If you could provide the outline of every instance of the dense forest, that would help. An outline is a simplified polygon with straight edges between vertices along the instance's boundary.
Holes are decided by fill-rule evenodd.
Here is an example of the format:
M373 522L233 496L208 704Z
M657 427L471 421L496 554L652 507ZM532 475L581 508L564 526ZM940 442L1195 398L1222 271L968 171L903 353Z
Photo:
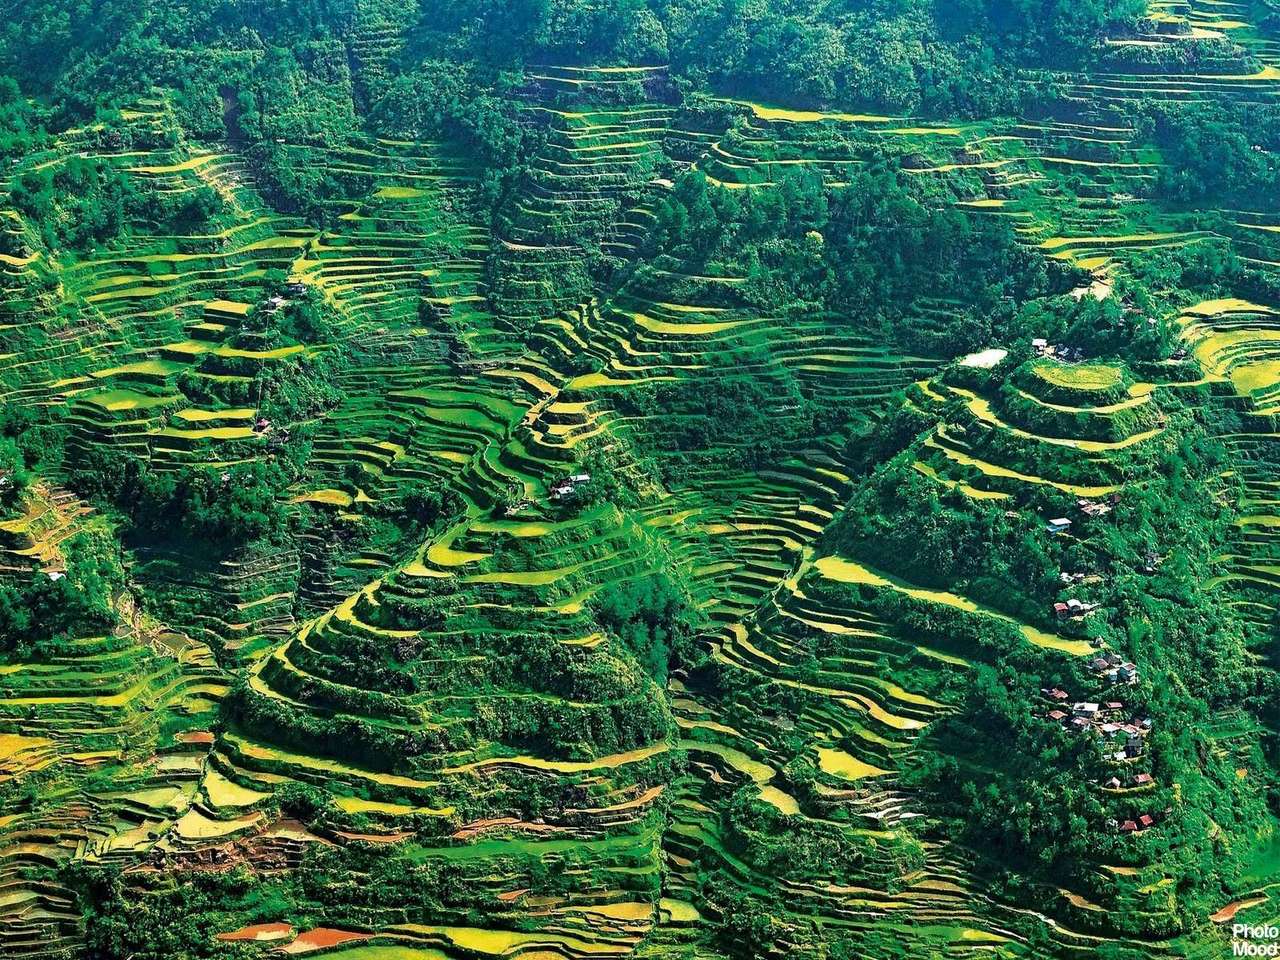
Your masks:
M345 960L668 958L1208 958L1266 946L1280 903L1280 25L1276 0L432 0L149 0L32 0L0 24L0 959L185 960L312 952Z

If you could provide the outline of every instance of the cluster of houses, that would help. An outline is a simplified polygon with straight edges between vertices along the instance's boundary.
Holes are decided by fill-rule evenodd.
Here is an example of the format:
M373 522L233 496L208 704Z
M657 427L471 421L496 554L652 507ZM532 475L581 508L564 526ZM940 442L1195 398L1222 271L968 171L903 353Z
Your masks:
M1101 575L1081 572L1064 572L1060 572L1060 581L1063 585L1068 586L1086 583L1094 583L1102 580Z
M573 498L577 493L579 487L590 482L591 476L588 472L569 476L558 481L551 487L550 494L552 500L559 501Z
M1145 748L1145 739L1153 727L1150 718L1131 719L1125 713L1125 704L1121 701L1092 702L1086 701L1068 703L1071 696L1059 688L1044 688L1041 692L1051 706L1043 717L1077 733L1091 732L1098 740L1105 760L1124 764L1143 756ZM1145 786L1152 782L1149 774L1135 774L1129 779L1134 786ZM1114 775L1103 785L1114 789L1122 785L1119 775Z
M1090 517L1098 517L1107 515L1119 501L1119 495L1113 493L1103 501L1097 501L1081 498L1076 501L1077 510Z
M1077 599L1073 598L1065 602L1058 602L1053 604L1053 611L1057 620L1062 621L1073 619L1079 619L1098 608L1100 604L1094 603L1085 603Z
M1103 787L1112 790L1118 790L1126 787L1135 788L1144 788L1154 785L1154 778L1150 773L1142 772L1127 776L1123 781L1119 776L1114 775L1102 783Z
M1113 651L1100 654L1088 663L1089 670L1110 684L1117 684L1136 685L1138 681L1138 672L1135 664L1127 661Z
M306 295L306 285L300 282L293 281L286 284L283 289L284 293L271 296L265 302L267 307L272 311L278 310L292 299Z
M526 498L520 498L515 500L505 507L504 512L504 516L509 518L517 516L525 510L533 505L533 501Z
M1106 822L1110 828L1125 834L1133 834L1142 832L1154 826L1162 820L1172 814L1172 807L1168 807L1161 813L1143 813L1134 818L1121 821L1112 818Z
M1034 338L1031 342L1032 347L1038 357L1054 359L1064 362L1081 362L1085 357L1083 348L1050 344L1045 338Z
M1083 498L1076 499L1076 508L1087 517L1095 518L1104 516L1110 513L1119 502L1120 498L1118 493L1112 493L1103 500L1099 501ZM1047 533L1056 536L1066 533L1072 528L1072 520L1066 516L1047 520L1045 528Z
M1123 833L1133 833L1140 832L1154 826L1155 821L1152 815L1148 813L1143 813L1136 820L1132 819L1128 819L1118 824L1118 829Z

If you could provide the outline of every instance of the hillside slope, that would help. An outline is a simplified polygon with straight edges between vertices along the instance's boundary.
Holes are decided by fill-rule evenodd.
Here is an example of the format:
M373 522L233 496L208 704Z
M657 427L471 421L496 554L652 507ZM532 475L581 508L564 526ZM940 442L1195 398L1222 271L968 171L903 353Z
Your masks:
M1277 921L1277 495L1280 471L1280 13L1270 1L1100 4L1069 17L1053 2L1027 21L1008 4L767 4L737 11L716 4L492 5L456 0L433 12L370 2L261 11L117 2L98 12L29 10L47 48L38 59L5 29L0 83L0 452L0 957L234 957L278 950L360 960L629 957L1218 957L1230 952L1231 923Z

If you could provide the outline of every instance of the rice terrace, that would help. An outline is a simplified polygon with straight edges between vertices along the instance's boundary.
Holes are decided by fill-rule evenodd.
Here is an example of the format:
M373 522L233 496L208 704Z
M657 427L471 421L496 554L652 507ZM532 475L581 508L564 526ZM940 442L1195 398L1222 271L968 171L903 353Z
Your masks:
M1084 960L1210 960L1280 951L1280 0L29 0L0 21L0 960L183 960L299 956L341 960Z

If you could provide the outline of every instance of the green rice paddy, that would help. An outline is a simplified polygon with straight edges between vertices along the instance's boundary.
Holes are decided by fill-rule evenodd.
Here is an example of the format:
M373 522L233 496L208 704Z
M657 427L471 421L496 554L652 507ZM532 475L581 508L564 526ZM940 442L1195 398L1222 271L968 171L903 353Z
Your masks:
M971 123L733 102L732 128L696 130L664 99L620 103L601 86L661 69L538 66L524 108L546 143L490 220L479 201L481 171L448 144L373 141L326 147L282 143L296 160L344 176L350 192L323 230L270 211L236 147L122 150L111 162L135 180L178 191L211 181L237 202L217 237L131 237L125 248L55 270L36 257L0 255L14 300L43 276L57 276L66 310L88 318L69 338L31 337L0 356L4 400L53 410L73 449L135 459L157 471L224 471L282 455L247 384L260 374L319 357L328 342L269 346L252 336L268 270L298 279L335 311L335 340L352 350L336 406L306 423L305 476L287 492L293 518L309 532L289 549L188 568L183 558L140 549L137 572L154 604L113 637L86 637L75 659L0 664L0 781L52 770L60 787L37 807L0 811L4 888L0 950L76 943L82 932L68 892L31 869L77 861L130 865L156 849L187 865L221 844L259 838L265 862L297 867L310 850L367 846L457 868L486 895L448 923L410 924L390 910L369 924L378 941L324 951L341 960L459 960L464 957L718 956L702 891L707 880L771 898L779 923L886 937L895 956L1030 958L1147 946L1099 927L1079 910L1049 917L993 892L975 852L951 841L921 840L919 861L902 873L890 836L908 837L928 810L901 780L934 723L961 706L963 682L985 651L937 648L863 607L862 590L1000 623L1071 671L1099 648L1084 637L945 589L921 586L818 544L849 498L858 468L839 436L809 437L748 468L725 447L681 448L636 401L661 390L673 420L697 417L695 384L744 371L877 420L900 390L928 426L908 452L917 479L945 495L1030 515L1034 504L1124 495L1144 450L1169 438L1159 418L1167 381L1108 362L1028 361L1013 392L987 391L944 370L946 358L909 356L837 317L763 317L730 291L747 280L682 262L636 263L661 190L650 168L681 144L713 183L765 191L796 167L835 185L881 150L920 153L909 177L964 184L958 206L972 216L1010 218L1027 247L1103 275L1133 252L1199 243L1203 232L1128 200L1158 166L1106 112L1107 100L1249 84L1268 91L1280 77L1270 62L1253 76L1074 77L1064 95L1099 106L1087 117ZM1278 500L1266 469L1280 396L1277 308L1225 297L1182 310L1178 332L1208 378L1229 388L1248 429L1222 441L1245 458L1243 487L1258 504ZM592 618L602 594L678 569L705 624L695 642L717 672L758 699L753 712L676 673L657 686ZM751 863L724 817L739 790L780 817L828 829L866 853L866 877L776 882ZM54 572L66 538L92 522L90 506L54 482L0 523L6 568L29 556ZM1267 508L1248 515L1216 589L1236 591L1268 623L1275 606L1275 518ZM418 490L447 491L460 506L449 523L395 543L377 539L380 513ZM577 511L552 494L597 453L635 496ZM628 264L603 293L569 268L589 248ZM1275 916L1266 844L1241 882L1263 891L1242 916ZM330 818L305 828L279 813L278 798L314 791ZM1198 30L1242 30L1203 5L1168 8ZM528 899L528 858L575 880ZM1251 255L1277 255L1266 230L1239 227L1230 238ZM574 239L546 235L544 219L570 204ZM427 665L410 682L393 674L397 648ZM514 716L565 734L545 748ZM1120 893L1100 880L1098 890L1063 892L1088 904ZM788 398L767 390L766 415L786 419ZM537 793L539 817L518 816L521 790ZM120 116L132 129L158 122L141 108ZM1114 144L1114 160L1086 156L1091 141ZM69 133L43 164L81 149ZM232 688L245 721L225 722Z

